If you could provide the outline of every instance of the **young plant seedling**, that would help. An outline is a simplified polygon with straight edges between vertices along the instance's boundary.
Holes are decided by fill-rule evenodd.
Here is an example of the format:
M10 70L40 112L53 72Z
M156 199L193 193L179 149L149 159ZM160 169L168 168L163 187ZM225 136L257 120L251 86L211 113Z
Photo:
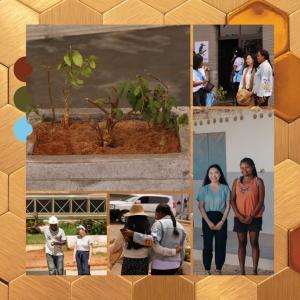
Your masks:
M69 110L70 108L70 99L71 93L73 88L79 88L85 84L83 78L87 78L91 76L93 72L96 67L96 56L92 55L85 59L78 50L74 50L70 45L69 51L64 55L63 62L58 65L57 68L58 71L64 72L65 76L64 84L63 89L64 111L64 117L63 115L62 125L64 128L68 128L70 124Z

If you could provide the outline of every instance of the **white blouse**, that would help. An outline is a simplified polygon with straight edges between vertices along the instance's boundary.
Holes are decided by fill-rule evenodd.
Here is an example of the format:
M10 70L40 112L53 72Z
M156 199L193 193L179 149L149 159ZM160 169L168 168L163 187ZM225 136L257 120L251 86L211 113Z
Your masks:
M259 97L268 97L272 95L273 87L273 70L269 62L267 60L262 63L259 66L254 77L254 93Z
M240 82L239 89L240 91L243 88L244 78L246 75L246 89L249 90L250 86L251 78L253 69L247 68L245 68L243 72L243 76Z

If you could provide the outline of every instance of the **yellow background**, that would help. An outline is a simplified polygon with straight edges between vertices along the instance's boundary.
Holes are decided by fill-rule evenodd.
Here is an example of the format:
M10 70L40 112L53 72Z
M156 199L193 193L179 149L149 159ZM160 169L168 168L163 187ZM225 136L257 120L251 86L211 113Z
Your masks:
M300 224L300 102L300 33L300 0L280 0L258 1L235 0L74 0L0 0L0 200L0 300L63 299L97 299L101 300L126 299L161 299L165 300L190 299L220 299L224 300L243 299L290 299L295 300L300 299L300 274L292 270L288 265L288 232ZM24 84L16 79L13 72L13 64L19 58L25 55L26 44L25 39L26 24L227 24L238 24L275 24L275 62L276 120L275 155L276 159L275 174L275 275L268 277L210 276L212 277L188 276L163 278L157 277L123 277L118 276L73 278L59 277L30 277L25 274L25 145L14 138L12 125L23 113L14 108L13 103L14 92Z

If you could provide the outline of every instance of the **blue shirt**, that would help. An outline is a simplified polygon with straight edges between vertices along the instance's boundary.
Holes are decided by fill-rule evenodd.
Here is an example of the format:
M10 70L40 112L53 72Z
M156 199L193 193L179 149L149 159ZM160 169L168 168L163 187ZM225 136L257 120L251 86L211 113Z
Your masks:
M211 211L218 211L222 213L224 213L224 212L226 208L226 204L230 199L230 190L228 186L223 184L220 184L219 189L217 192L212 191L212 190L209 183L208 185L203 186L200 188L198 193L196 199L199 202L204 202L204 207L206 212Z

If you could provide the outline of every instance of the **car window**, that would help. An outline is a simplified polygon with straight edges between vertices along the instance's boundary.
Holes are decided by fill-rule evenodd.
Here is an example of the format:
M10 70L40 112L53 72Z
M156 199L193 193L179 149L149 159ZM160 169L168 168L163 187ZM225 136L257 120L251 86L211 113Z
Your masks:
M167 203L169 202L169 198L167 197L163 197L151 196L149 200L149 203L158 204L163 203Z
M137 198L136 196L132 197L131 197L125 200L127 202L134 202L138 199Z
M149 196L143 196L137 199L138 200L142 203L140 204L148 204L149 202Z

